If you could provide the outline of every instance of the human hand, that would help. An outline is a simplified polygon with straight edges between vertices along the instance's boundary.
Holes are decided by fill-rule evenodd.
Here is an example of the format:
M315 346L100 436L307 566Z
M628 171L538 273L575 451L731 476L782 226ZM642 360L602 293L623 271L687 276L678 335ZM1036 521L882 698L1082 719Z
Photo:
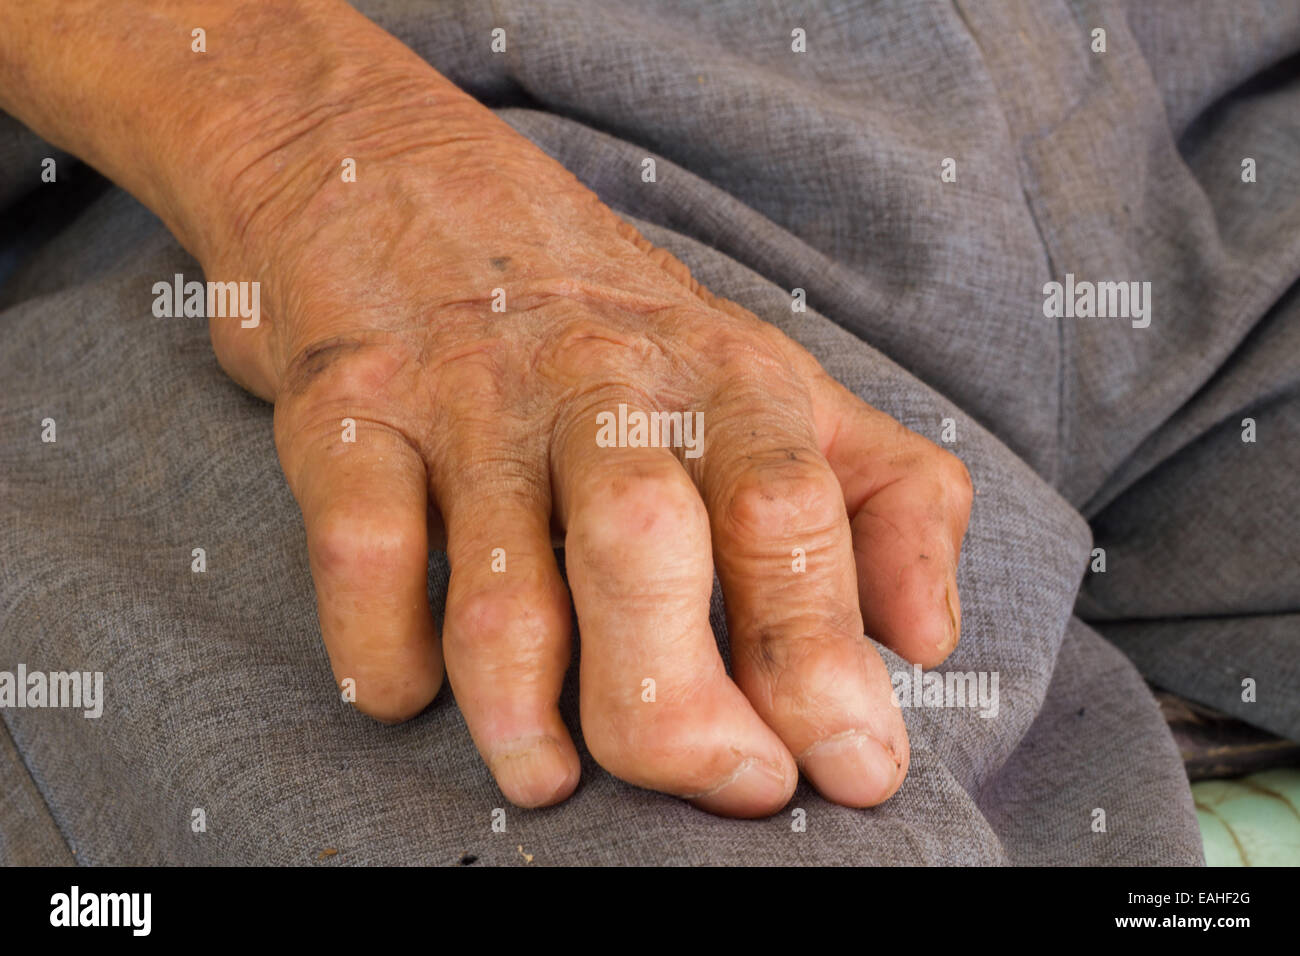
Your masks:
M447 100L433 72L373 71L352 105L230 175L230 193L245 210L236 239L204 271L217 276L258 275L267 317L257 330L213 319L213 341L224 368L275 404L276 438L286 476L303 510L322 630L337 680L353 679L358 708L388 722L412 717L434 698L446 669L473 738L508 799L527 807L563 800L577 785L579 759L556 706L570 655L569 600L551 546L563 540L570 589L584 638L580 676L582 729L591 755L614 775L733 816L767 815L788 802L800 768L828 799L852 806L872 806L895 792L907 771L908 741L885 668L863 628L910 660L933 667L955 647L960 623L954 570L970 507L970 481L959 460L853 397L780 331L699 286L680 262L649 243L553 161L469 98ZM625 412L680 412L691 447L606 447L601 422ZM440 648L425 591L429 546L446 547L452 571ZM725 672L707 618L715 566L726 597L735 683ZM357 159L355 183L334 172L344 151ZM343 421L355 421L355 442L343 441Z

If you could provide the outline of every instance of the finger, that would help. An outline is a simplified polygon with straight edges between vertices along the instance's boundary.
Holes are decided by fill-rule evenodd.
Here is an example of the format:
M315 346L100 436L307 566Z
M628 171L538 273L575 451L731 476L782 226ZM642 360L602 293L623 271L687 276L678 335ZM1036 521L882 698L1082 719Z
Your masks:
M788 802L798 777L792 756L727 675L707 617L713 579L707 516L702 501L679 462L666 449L602 447L597 443L597 411L616 414L618 400L589 404L575 416L560 440L554 479L560 520L566 531L566 566L582 632L581 708L584 737L593 757L612 773L634 784L685 797L713 813L747 817L771 814Z
M442 681L442 662L427 595L427 478L421 457L398 431L356 415L342 416L335 407L305 406L288 401L276 405L277 444L286 476L303 513L321 630L337 683L354 692L356 708L384 722L397 722L418 714L434 699ZM345 441L343 417L354 423L356 441Z
M725 596L735 678L766 723L777 731L812 784L830 801L854 807L874 806L894 794L905 776L909 757L907 734L882 659L863 634L850 529L840 484L817 448L805 397L782 394L776 376L766 376L762 386L728 385L724 402L711 414L707 450L700 460L700 482L711 518L715 560Z
M446 447L447 473L436 473L434 485L447 530L451 573L443 635L448 675L471 735L506 797L518 806L531 807L553 804L572 794L580 777L579 757L557 707L570 656L570 603L551 548L549 483L545 455L528 455L525 442L496 439L499 426L489 422L463 425Z
M961 616L956 573L973 494L969 473L959 459L864 403L826 376L813 392L817 419L825 456L840 481L852 529L861 607L867 632L909 660L933 668L949 656L959 641Z

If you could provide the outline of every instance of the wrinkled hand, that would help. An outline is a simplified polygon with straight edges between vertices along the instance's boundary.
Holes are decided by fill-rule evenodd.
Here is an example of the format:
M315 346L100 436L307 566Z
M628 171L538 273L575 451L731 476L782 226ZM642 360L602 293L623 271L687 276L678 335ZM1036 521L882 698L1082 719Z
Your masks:
M406 720L431 702L446 670L475 742L507 798L522 807L557 803L575 790L580 761L556 705L570 654L570 603L552 548L562 539L573 603L582 628L581 725L590 754L615 776L732 816L769 815L789 801L800 768L825 797L850 807L876 805L896 791L908 769L908 740L884 664L863 631L926 667L943 661L959 638L955 569L972 499L969 478L959 460L856 399L780 331L699 286L680 262L643 239L562 168L470 99L425 94L418 72L403 71L390 82L372 82L355 104L285 123L269 149L247 149L227 172L241 227L203 264L210 279L260 279L264 320L253 330L226 318L211 321L217 357L236 380L275 403L275 435L284 471L303 512L322 631L337 681L355 680L357 707L383 721ZM702 455L684 447L607 447L597 416L630 411L703 413ZM427 600L428 549L445 544L452 570L441 647ZM709 625L708 608L715 567L725 593L735 680L727 676ZM340 160L356 158L356 182L343 181ZM345 441L344 419L355 421L355 441Z

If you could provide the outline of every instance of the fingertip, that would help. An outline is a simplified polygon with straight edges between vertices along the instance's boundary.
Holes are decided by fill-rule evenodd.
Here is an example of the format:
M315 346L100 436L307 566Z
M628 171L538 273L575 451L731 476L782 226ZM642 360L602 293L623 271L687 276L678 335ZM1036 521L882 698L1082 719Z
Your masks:
M805 775L822 796L834 803L855 808L864 808L878 805L889 799L898 789L906 775L908 751L904 745L901 756L870 733L851 729L816 742L801 754L799 764Z
M341 694L360 712L385 725L394 726L405 722L419 715L436 699L443 682L443 671L441 659L435 643L430 649L431 655L423 660L415 663L398 678L391 675L350 676L336 675Z
M938 666L954 652L960 638L961 610L954 564L937 556L943 549L933 542L905 548L891 547L872 534L873 526L861 517L854 524L859 599L866 631L872 638L889 647L910 662L929 668Z
M792 760L787 755L776 763L753 756L744 759L728 777L705 793L692 795L686 798L697 807L716 815L748 819L766 817L776 813L789 802L797 785L798 771Z
M550 735L539 735L501 744L488 758L489 765L504 796L515 806L528 809L550 806L567 799L576 789L580 776L580 762L573 744L567 737L562 741Z

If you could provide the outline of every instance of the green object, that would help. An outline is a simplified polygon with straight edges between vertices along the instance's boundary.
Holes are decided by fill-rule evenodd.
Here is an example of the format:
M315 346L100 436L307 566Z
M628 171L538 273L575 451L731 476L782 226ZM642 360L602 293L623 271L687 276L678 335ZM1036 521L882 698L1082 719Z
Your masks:
M1199 781L1191 785L1203 840L1207 866L1300 866L1300 770L1288 768L1265 771L1237 779Z

